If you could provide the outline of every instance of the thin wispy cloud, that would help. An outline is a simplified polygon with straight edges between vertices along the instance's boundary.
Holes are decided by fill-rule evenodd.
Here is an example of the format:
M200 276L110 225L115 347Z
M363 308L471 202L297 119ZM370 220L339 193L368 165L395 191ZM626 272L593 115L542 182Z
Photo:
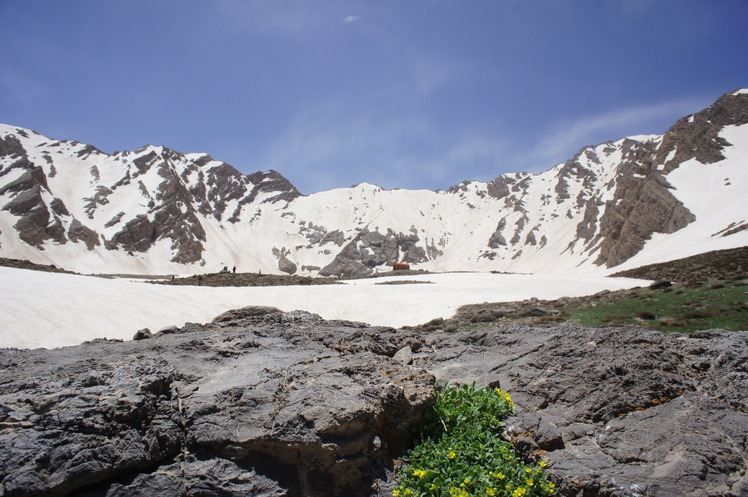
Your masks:
M413 116L392 116L352 115L342 102L330 102L312 106L297 116L286 132L271 145L265 160L266 167L276 169L306 185L311 185L311 191L324 188L330 178L320 175L320 171L333 171L339 182L346 186L365 181L389 188L404 187L408 171L397 165L404 161L413 162L414 154L411 148L415 143L422 142L431 132L422 120Z
M393 114L385 116L353 112L342 100L307 108L271 147L265 158L266 167L281 170L294 180L311 188L307 193L324 189L333 176L345 186L366 181L387 188L416 188L445 189L462 180L490 181L505 172L542 172L570 158L583 147L642 133L662 133L678 118L701 109L709 103L709 98L693 97L640 106L630 109L618 109L598 115L588 115L553 129L533 143L531 138L521 142L481 129L463 126L446 131L418 114L403 115Z
M351 112L349 104L339 100L311 106L297 116L284 135L271 145L263 163L264 167L279 170L301 184L307 185L308 193L325 189L333 177L340 186L348 186L361 182L374 183L385 188L412 188L445 189L462 180L474 180L487 181L501 174L500 166L511 152L505 140L474 129L460 129L446 131L418 114L384 114ZM454 173L455 169L461 172L457 179Z
M573 121L563 123L532 146L529 154L519 162L531 172L540 172L562 161L570 158L577 151L583 147L632 135L649 133L660 134L667 130L662 128L673 124L678 118L699 110L708 104L712 97L692 97L623 109L618 109L602 114L584 116Z
M446 188L467 179L488 180L508 171L540 172L572 157L581 147L636 134L662 133L681 116L700 110L725 92L746 85L748 66L735 62L744 59L748 10L741 1L717 2L681 1L675 9L668 0L618 0L590 2L415 2L214 0L181 2L177 13L168 2L50 2L41 10L32 2L0 2L0 40L6 56L0 62L0 106L3 123L29 127L51 136L82 140L110 152L158 142L180 151L204 151L248 173L273 167L306 193L367 181L391 188Z

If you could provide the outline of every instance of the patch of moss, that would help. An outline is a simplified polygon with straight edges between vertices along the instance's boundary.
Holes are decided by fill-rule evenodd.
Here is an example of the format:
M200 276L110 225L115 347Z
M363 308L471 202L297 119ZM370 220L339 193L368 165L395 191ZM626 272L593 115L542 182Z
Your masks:
M717 328L734 331L745 330L748 319L748 307L746 303L748 291L742 281L721 281L685 286L671 292L656 290L642 289L639 295L632 297L625 297L596 306L567 309L567 319L585 325L620 324L636 324L644 327L666 331L690 332L699 330Z

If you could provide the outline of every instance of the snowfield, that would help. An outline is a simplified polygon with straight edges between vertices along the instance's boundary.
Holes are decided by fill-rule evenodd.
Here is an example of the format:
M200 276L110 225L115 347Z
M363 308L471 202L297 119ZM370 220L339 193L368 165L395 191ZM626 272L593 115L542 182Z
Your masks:
M396 327L421 324L438 317L450 318L461 305L477 303L524 300L533 297L544 299L593 294L603 290L616 290L647 284L643 280L573 275L538 275L471 273L450 273L377 278L351 281L341 285L268 287L195 287L156 285L140 281L54 273L0 267L3 295L0 305L0 347L49 348L73 345L96 338L131 339L136 331L148 327L154 332L165 327L189 322L206 323L222 312L251 305L275 306L284 311L303 310L318 314L323 318L359 321L375 325ZM429 284L376 285L393 279L422 281Z

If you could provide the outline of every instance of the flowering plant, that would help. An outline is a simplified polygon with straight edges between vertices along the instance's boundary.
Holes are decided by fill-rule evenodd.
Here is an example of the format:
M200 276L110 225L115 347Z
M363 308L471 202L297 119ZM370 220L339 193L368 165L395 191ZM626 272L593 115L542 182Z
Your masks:
M501 438L505 418L515 410L509 394L497 388L480 388L473 384L455 388L449 385L437 391L435 406L427 415L422 440L405 457L406 465L398 474L398 485L393 493L395 497L472 497L476 496L501 497L530 497L555 495L556 491L553 483L549 481L543 468L545 463L528 464L519 459L510 444Z

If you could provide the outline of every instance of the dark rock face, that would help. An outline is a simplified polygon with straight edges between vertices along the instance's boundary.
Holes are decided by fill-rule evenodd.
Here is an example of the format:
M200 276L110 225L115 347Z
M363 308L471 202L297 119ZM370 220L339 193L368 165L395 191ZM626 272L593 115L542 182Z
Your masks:
M191 324L150 339L127 342L97 340L79 346L52 350L0 350L0 373L0 493L5 496L48 495L130 496L135 495L254 495L323 496L370 495L394 457L401 455L412 439L412 429L433 399L433 376L391 359L405 345L418 350L423 342L390 329L368 327L352 323L325 322L315 315L299 312L285 314L271 308L247 308L226 313L207 325Z
M15 227L20 239L29 244L39 249L46 239L60 243L66 242L65 231L58 214L64 214L66 210L61 202L51 202L50 206L46 206L41 193L47 190L47 184L46 177L41 167L34 166L28 159L25 150L18 150L19 140L9 136L4 143L3 149L13 157L20 157L2 172L6 174L13 169L20 169L24 171L17 179L0 188L0 196L10 193L15 195L1 208L18 217Z
M253 191L255 196L260 192L268 192L277 194L267 200L272 202L279 201L289 202L301 195L294 185L274 169L266 172L256 172L247 177L253 184L257 185Z
M287 274L292 275L297 272L297 265L292 262L284 255L280 257L278 266L279 270Z
M670 172L684 162L693 158L697 159L701 164L710 164L725 159L721 152L729 144L718 134L724 126L733 125L740 125L748 123L748 94L731 92L720 98L708 108L693 115L681 118L667 132L663 137L662 144L657 153L656 162L665 165L665 171ZM674 152L672 158L665 160Z
M596 263L610 267L620 264L639 252L653 233L672 233L695 221L695 216L672 195L665 175L689 160L694 159L703 164L710 164L725 159L721 152L729 143L718 135L724 126L748 124L748 94L730 92L723 96L707 109L681 119L667 131L658 147L648 146L630 142L624 161L619 168L618 185L614 201L607 205L597 237L601 239L600 254ZM663 166L661 172L656 168Z
M600 247L600 255L595 263L611 267L621 264L640 251L653 233L672 233L683 228L695 220L695 216L670 192L671 187L665 178L657 170L657 165L654 159L656 151L652 145L629 141L624 161L619 167L617 182L618 186L613 201L608 202L601 220L597 239L601 240Z
M276 171L260 172L245 176L228 164L216 162L207 155L188 156L164 147L145 147L135 152L124 152L109 156L92 147L75 142L52 142L41 146L45 165L35 164L17 136L29 137L24 130L18 130L16 135L0 136L0 158L5 159L0 171L0 178L15 170L24 171L0 186L0 196L6 196L3 208L19 218L14 226L21 240L40 249L45 241L51 240L59 244L82 242L89 251L101 246L100 235L75 216L87 217L94 225L120 228L104 240L104 247L109 250L122 250L132 255L136 252L145 253L159 240L171 241L172 261L186 265L202 261L207 234L196 213L211 215L219 221L239 222L242 206L255 201L259 193L277 193L266 198L262 202L289 201L301 194ZM49 167L50 179L59 174L88 176L90 190L78 192L84 201L82 212L71 213L61 199L45 200L57 194L50 187L44 168ZM138 212L122 212L102 223L95 218L99 207L109 205L115 192L121 200L121 189L126 189L131 198L144 207ZM74 166L59 170L53 166L59 156L82 161L80 171ZM112 177L111 164L114 160L122 170L118 180L102 185L102 169L107 167L109 182ZM226 213L228 202L238 201L234 212Z
M134 252L144 252L148 250L156 239L157 232L155 227L151 222L146 215L139 215L125 224L122 230L115 234L112 239L105 242L106 248L111 249L122 248L131 254Z
M745 456L748 446L748 332L705 331L691 335L667 334L635 328L587 328L569 325L550 329L520 327L493 332L434 335L428 340L435 353L415 359L417 364L430 368L440 381L477 382L484 384L499 384L513 396L518 413L508 420L508 433L517 448L528 458L541 457L549 463L549 471L564 495L627 496L719 495L736 496L748 494L748 478Z
M511 200L507 198L513 192L517 192L521 190L524 184L524 182L530 175L526 173L516 173L514 174L505 174L489 182L487 186L487 192L489 196L498 199L506 199L508 206L512 204Z
M287 274L292 275L297 272L297 265L287 258L287 255L291 252L284 248L280 250L274 249L274 254L278 259L278 269L283 272Z
M81 222L75 219L71 223L67 235L69 240L75 242L81 241L85 243L88 250L92 250L95 246L99 246L101 243L96 232L82 224Z
M398 233L388 229L386 234L382 234L377 231L370 231L365 228L358 233L341 251L334 260L320 271L320 276L339 276L352 277L365 276L372 273L375 267L392 264L398 261L399 254L402 254L399 261L409 263L418 263L427 261L429 257L421 246L417 245L419 239L414 228L410 234Z

